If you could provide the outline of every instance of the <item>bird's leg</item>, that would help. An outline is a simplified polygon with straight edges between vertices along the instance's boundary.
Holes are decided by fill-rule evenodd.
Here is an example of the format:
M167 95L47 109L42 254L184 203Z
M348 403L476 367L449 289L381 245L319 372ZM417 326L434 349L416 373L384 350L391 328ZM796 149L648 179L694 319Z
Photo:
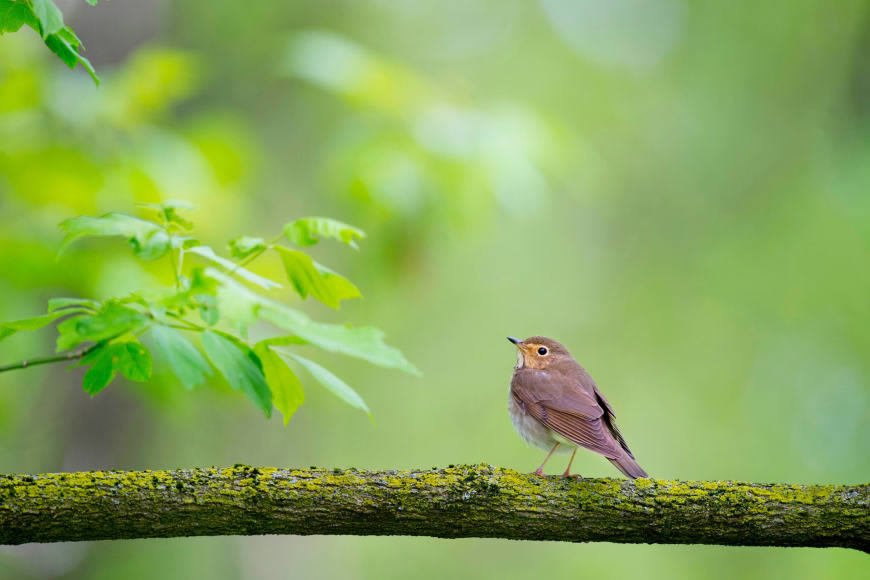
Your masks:
M568 466L563 474L563 477L572 477L583 478L579 474L575 475L572 476L570 472L573 461L576 454L577 448L575 448L574 451L571 456Z
M561 443L557 442L555 444L538 469L533 473L536 475L543 475L543 468L546 463L552 455L556 450Z

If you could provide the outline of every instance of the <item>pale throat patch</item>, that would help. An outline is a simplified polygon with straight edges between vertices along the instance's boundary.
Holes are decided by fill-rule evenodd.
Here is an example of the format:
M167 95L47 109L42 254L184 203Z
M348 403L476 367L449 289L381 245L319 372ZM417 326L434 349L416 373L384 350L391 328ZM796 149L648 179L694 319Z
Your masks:
M517 369L522 368L524 365L524 359L523 354L521 350L517 349L517 363L515 367Z

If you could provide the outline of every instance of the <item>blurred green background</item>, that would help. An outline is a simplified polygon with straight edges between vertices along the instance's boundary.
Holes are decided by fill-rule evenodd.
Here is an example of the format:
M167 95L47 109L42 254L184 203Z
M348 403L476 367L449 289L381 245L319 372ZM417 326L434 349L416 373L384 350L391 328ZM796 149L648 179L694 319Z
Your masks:
M537 2L257 2L116 0L92 8L72 0L58 2L104 80L97 89L83 70L68 71L30 30L0 37L0 321L41 313L52 295L105 297L164 281L165 271L142 269L120 242L76 248L56 263L57 222L72 215L133 210L133 202L185 198L201 207L194 217L205 242L217 243L240 234L269 235L294 216L330 215L367 231L360 254L321 243L312 253L356 282L365 296L335 312L310 301L299 305L319 320L379 325L425 374L419 379L345 359L309 353L356 387L372 408L376 424L314 385L287 428L218 381L189 394L166 374L145 385L120 381L92 400L80 389L80 373L57 366L0 374L0 473L248 464L406 469L481 461L531 472L544 454L526 447L513 431L505 408L515 352L503 337L542 334L562 340L590 371L615 407L622 430L642 466L654 477L855 484L870 479L870 7L867 2L731 2L544 0ZM868 556L844 550L592 545L414 538L254 537L157 540L26 546L0 549L0 578L539 577L562 575L662 578L867 577ZM51 331L19 335L0 344L2 363L53 351ZM582 475L616 477L606 460L586 452L574 464ZM280 278L280 262L261 261L253 269ZM561 456L547 470L562 472Z

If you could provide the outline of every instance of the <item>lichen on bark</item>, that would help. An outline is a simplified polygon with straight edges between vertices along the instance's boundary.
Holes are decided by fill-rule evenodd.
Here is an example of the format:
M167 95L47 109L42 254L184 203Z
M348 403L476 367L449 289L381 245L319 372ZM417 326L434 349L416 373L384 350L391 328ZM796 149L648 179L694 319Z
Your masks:
M285 469L242 466L169 471L104 471L27 475L0 475L0 544L209 535L303 534L410 535L450 538L479 537L580 542L595 541L650 543L841 547L870 551L870 485L799 485L696 481L587 479L535 476L482 464L416 471L373 471L329 469Z

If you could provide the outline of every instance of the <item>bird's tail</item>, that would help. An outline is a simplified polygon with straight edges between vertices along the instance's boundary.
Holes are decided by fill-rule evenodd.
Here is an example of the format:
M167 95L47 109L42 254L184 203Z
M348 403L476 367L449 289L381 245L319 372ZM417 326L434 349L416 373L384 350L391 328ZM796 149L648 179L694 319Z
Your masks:
M608 459L616 468L626 476L632 479L648 477L647 473L643 470L632 456L628 453L623 453L620 457Z

